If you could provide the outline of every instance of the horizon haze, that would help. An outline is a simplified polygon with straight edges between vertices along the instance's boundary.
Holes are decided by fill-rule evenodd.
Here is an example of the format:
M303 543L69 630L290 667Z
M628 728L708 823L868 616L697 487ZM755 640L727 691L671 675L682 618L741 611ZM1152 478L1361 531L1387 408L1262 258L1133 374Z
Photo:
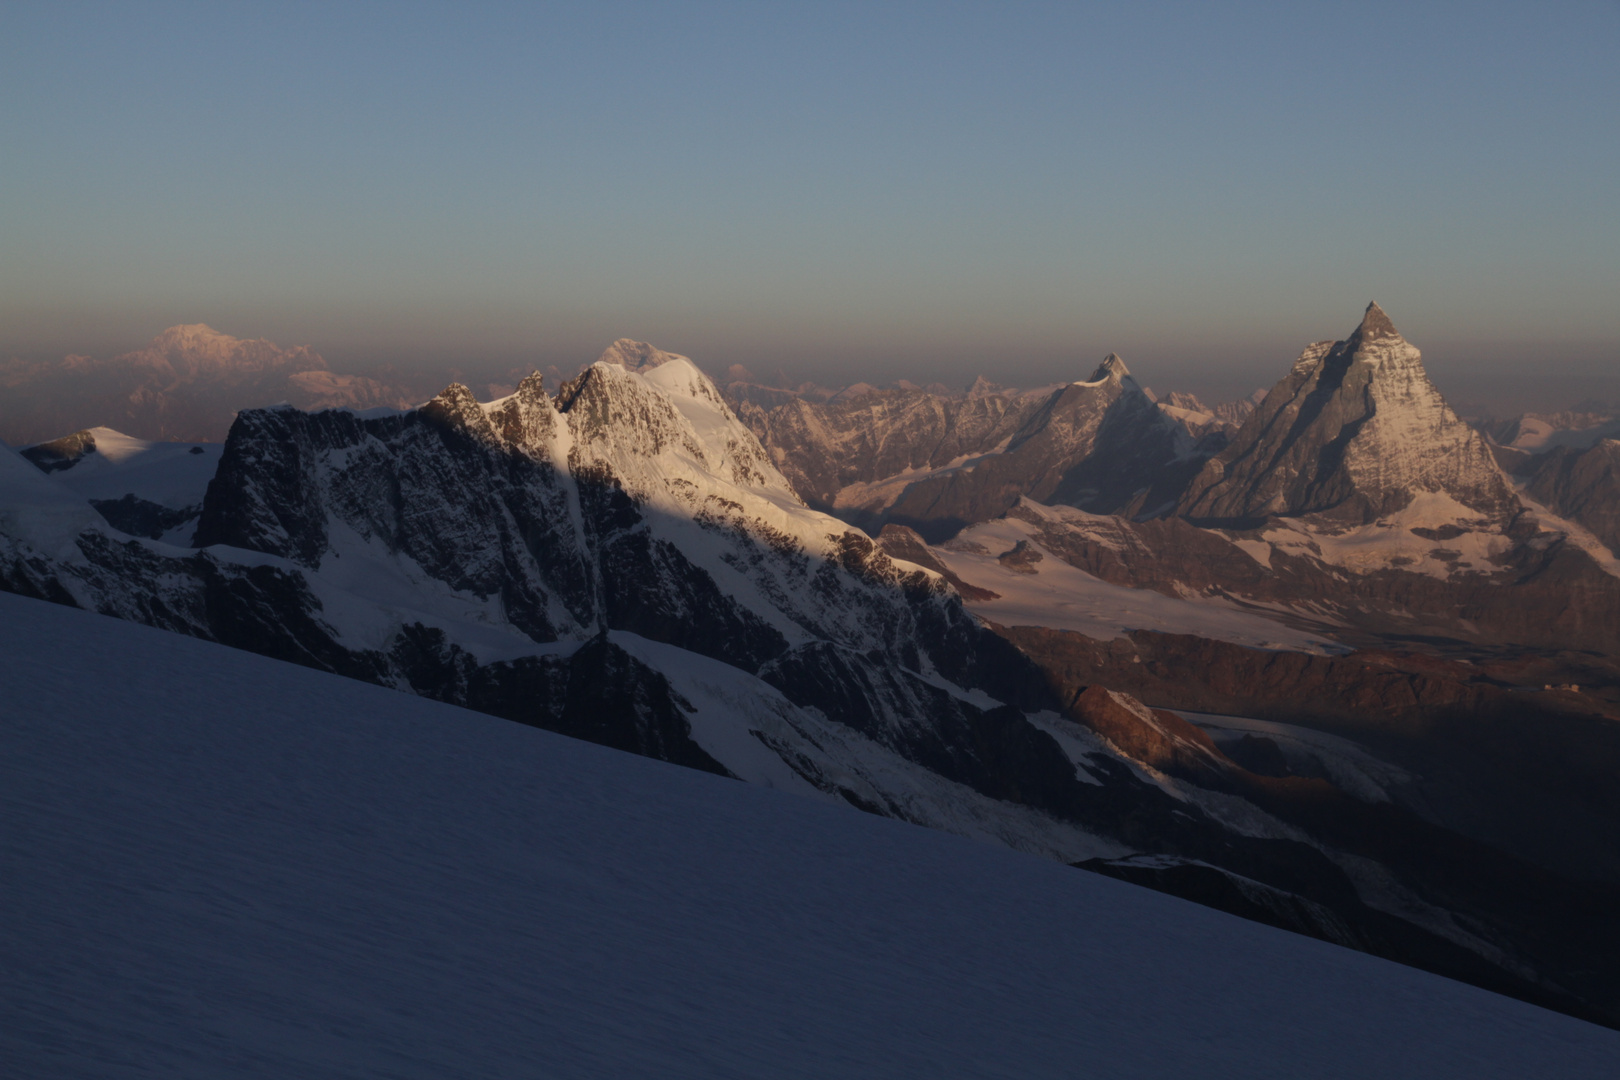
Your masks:
M679 10L618 3L576 12L497 5L466 13L425 4L366 10L57 7L18 11L0 53L0 131L11 151L0 166L9 211L0 217L0 357L117 356L173 325L204 322L236 337L311 346L341 372L476 373L579 365L623 335L689 355L714 372L736 364L796 382L970 381L977 373L1024 386L1083 376L1107 352L1118 352L1153 386L1229 398L1271 383L1307 342L1343 335L1370 298L1389 309L1461 409L1563 408L1583 398L1620 399L1620 211L1613 200L1620 80L1611 63L1620 17L1614 4L1572 3L1532 11L1509 5L1146 5L795 7L706 3Z

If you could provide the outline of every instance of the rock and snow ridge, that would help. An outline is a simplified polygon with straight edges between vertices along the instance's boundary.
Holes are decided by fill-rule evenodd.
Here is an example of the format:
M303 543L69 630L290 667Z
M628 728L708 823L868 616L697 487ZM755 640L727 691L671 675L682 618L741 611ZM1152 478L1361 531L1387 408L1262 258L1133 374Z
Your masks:
M71 470L42 474L7 452L37 507L0 539L4 585L478 708L754 782L799 788L1071 862L1128 850L1047 805L1009 805L996 800L1011 779L985 731L971 760L949 762L953 739L987 723L1015 738L1034 733L1023 713L1001 703L1040 694L995 648L933 572L892 560L841 522L805 508L691 362L673 356L657 366L598 363L550 398L536 375L500 402L480 403L455 385L418 410L374 416L280 408L243 413L227 445L198 526L195 550L121 537L60 483ZM1053 745L1048 767L1073 776L1084 771Z
M622 342L551 398L536 375L500 401L482 403L455 384L419 409L379 414L275 408L241 414L210 485L192 548L126 537L104 523L74 519L69 498L44 550L22 528L0 538L0 584L414 692L760 784L809 790L885 814L1077 863L1144 854L1215 862L1249 882L1271 881L1286 911L1300 880L1312 883L1309 930L1371 948L1359 927L1423 911L1411 931L1463 965L1505 955L1493 935L1453 937L1444 913L1388 897L1377 871L1231 794L1199 786L1246 783L1239 768L1191 780L1132 757L1047 692L1042 674L964 612L941 575L893 557L835 519L806 508L710 382L687 359ZM1117 364L1075 392L1130 391ZM1507 961L1512 993L1540 993L1534 971ZM33 478L60 484L72 469Z
M261 1075L320 1078L543 1074L556 1077L821 1076L1066 1077L1081 1071L1131 1077L1604 1077L1620 1049L1616 1033L1416 971L1015 853L704 776L329 675L14 596L0 596L0 698L6 701L0 792L8 839L0 858L7 899L0 949L13 976L0 987L8 1022L0 1059L9 1075ZM74 656L97 656L102 677L87 680Z
M1480 518L1503 522L1517 509L1513 497L1482 437L1452 411L1424 372L1419 351L1404 340L1380 307L1372 302L1356 330L1344 341L1311 344L1240 429L1229 446L1205 464L1180 501L1178 513L1194 520L1255 520L1273 516L1314 516L1360 526L1402 510L1422 493L1445 494Z
M85 498L111 525L123 532L189 547L206 490L217 468L222 448L217 444L194 444L137 440L107 427L96 427L22 450L22 455L51 474L72 491Z
M1185 407L1186 394L1163 403L1138 384L1119 355L1109 353L1089 378L1027 391L1005 390L980 378L965 395L911 387L883 390L861 384L830 395L780 391L735 382L727 389L739 412L804 498L876 533L887 522L908 526L937 541L965 525L997 516L1022 497L1070 503L1101 512L1164 512L1201 459L1221 447L1248 403L1220 407L1219 414Z
M1173 517L1088 514L1072 490L1031 491L996 520L977 523L965 513L954 542L960 553L934 552L966 585L1002 595L969 603L990 619L1116 634L1132 624L1097 603L1133 608L1136 628L1180 626L1243 645L1266 639L1244 627L1249 620L1278 619L1274 640L1299 642L1300 631L1366 643L1367 632L1536 647L1620 649L1615 617L1620 580L1617 470L1603 441L1584 451L1561 449L1544 456L1518 492L1503 474L1482 437L1455 415L1423 372L1420 353L1401 337L1380 307L1370 304L1357 330L1344 341L1314 343L1218 453L1204 461L1196 451L1179 459L1191 470ZM1021 583L1005 577L995 559L1019 537L1060 560L1046 572L1034 567ZM1115 359L1091 382L1123 385L1129 377ZM1124 454L1094 454L1099 464L1132 476ZM1133 604L1111 591L1120 586L1158 591ZM1248 610L1223 621L1211 617L1234 600ZM1194 399L1157 408L1185 416ZM974 547L985 547L990 560L968 567Z

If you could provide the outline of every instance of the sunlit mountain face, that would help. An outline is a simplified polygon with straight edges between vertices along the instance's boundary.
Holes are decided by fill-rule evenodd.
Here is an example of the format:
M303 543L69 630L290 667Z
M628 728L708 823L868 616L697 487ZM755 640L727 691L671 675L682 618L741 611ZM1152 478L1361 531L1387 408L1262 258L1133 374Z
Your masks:
M1608 1024L1620 1018L1620 951L1605 914L1620 895L1620 806L1607 779L1620 764L1620 561L1606 539L1605 440L1543 439L1549 450L1463 423L1426 376L1421 355L1373 304L1347 338L1311 344L1270 390L1222 407L1146 389L1113 354L1086 379L1032 390L903 386L782 390L735 378L722 389L689 358L625 338L555 390L538 373L489 401L454 383L420 406L242 407L222 443L142 440L105 423L3 454L0 583L7 591L101 612L722 776L1002 845ZM179 392L220 374L316 384L318 355L183 327L121 364Z

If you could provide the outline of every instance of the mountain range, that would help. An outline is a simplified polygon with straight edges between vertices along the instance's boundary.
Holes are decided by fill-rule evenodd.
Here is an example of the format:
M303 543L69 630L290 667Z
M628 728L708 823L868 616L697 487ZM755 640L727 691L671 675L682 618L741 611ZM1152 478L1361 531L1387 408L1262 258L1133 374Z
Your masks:
M1384 312L1373 304L1348 338L1316 344L1260 399L1214 409L1175 394L1159 401L1112 355L1086 380L1033 391L850 387L833 395L713 382L687 358L624 339L552 392L538 374L491 402L454 383L419 407L255 407L238 412L223 446L144 442L104 426L0 456L0 588L211 640L706 771L1010 846L1601 1021L1620 1024L1620 800L1611 781L1620 765L1620 567L1601 530L1614 511L1610 441L1528 455L1532 470L1504 471L1502 447L1452 413ZM175 386L206 366L166 359ZM265 359L275 376L305 361Z
M0 440L16 445L51 439L73 430L105 425L137 438L160 441L222 442L239 409L287 401L304 408L403 406L414 398L409 388L371 377L333 372L318 353L306 346L283 348L263 339L242 340L200 324L172 326L140 349L102 360L75 354L58 361L31 361L15 358L0 362Z

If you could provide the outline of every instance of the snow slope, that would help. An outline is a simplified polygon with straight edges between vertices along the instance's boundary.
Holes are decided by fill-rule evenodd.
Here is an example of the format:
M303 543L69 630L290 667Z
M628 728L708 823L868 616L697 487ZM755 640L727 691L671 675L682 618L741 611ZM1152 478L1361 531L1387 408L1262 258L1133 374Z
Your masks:
M155 442L137 439L105 427L88 429L96 447L69 467L52 472L55 479L85 499L117 499L129 494L174 510L201 506L206 489L218 466L223 445L215 443Z
M1620 1034L1458 984L1030 857L574 741L406 695L88 613L0 594L0 818L2 1070L9 1076L1043 1077L1611 1076Z
M968 528L945 547L931 548L933 554L964 581L997 594L993 599L964 599L965 607L981 617L1006 626L1037 626L1076 631L1095 638L1116 638L1137 630L1194 635L1260 648L1326 653L1344 651L1336 642L1245 610L1225 599L1200 597L1183 599L1103 581L1042 550L1037 540L1041 530L1030 522L1010 516ZM1012 550L1021 541L1039 557L1014 570L997 557Z

